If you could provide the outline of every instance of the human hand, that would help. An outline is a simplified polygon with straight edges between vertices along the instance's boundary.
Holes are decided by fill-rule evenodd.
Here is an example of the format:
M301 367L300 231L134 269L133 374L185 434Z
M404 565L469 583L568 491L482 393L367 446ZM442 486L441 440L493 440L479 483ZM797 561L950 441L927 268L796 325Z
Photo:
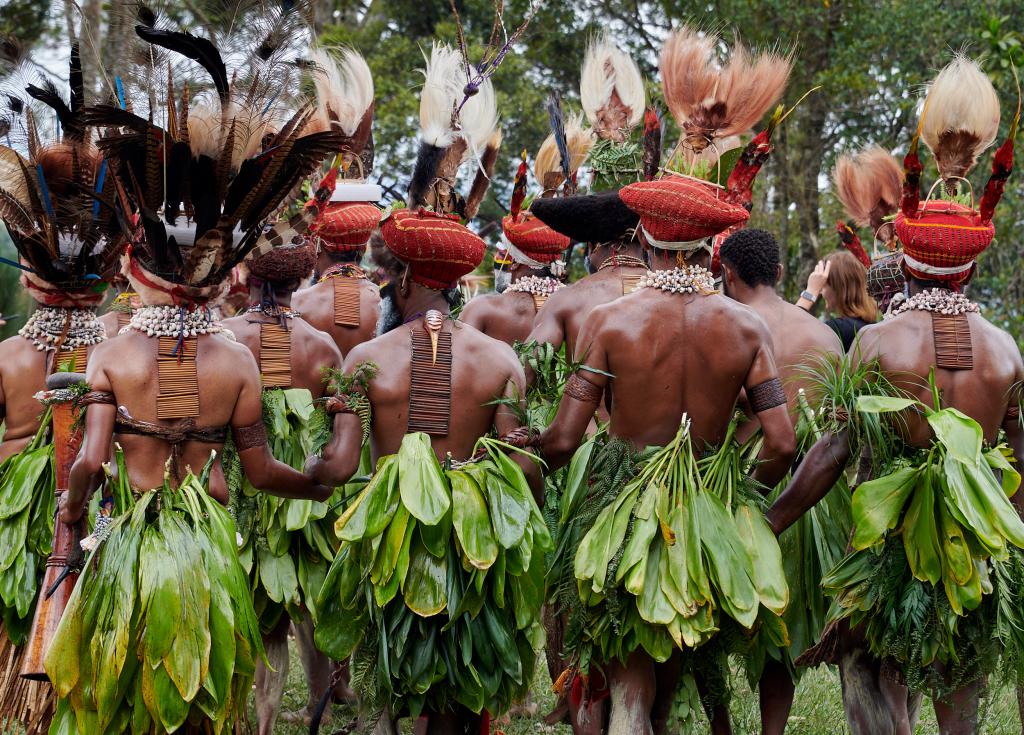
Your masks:
M820 295L827 282L831 263L825 260L820 260L817 264L813 272L809 275L806 290L816 298Z
M58 500L58 514L62 523L69 526L76 524L83 517L85 509L84 504L72 504L69 500L69 492L64 492L59 495Z

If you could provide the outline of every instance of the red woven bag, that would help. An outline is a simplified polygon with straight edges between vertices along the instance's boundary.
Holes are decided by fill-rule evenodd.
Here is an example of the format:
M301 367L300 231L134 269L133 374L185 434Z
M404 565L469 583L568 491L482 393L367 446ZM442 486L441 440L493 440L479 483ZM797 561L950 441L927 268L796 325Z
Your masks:
M733 226L747 221L750 213L743 207L726 201L719 195L725 191L705 182L685 176L667 176L659 180L629 184L620 190L620 197L631 210L640 216L641 224L650 238L665 242L688 242L700 240L713 236Z
M968 265L989 246L994 238L994 227L992 223L982 224L978 212L961 204L939 200L930 200L919 206L917 217L908 218L900 211L895 218L896 235L903 246L904 253L912 259L936 268L956 268ZM941 274L921 272L920 278L961 280L964 273Z
M505 235L511 243L529 257L539 262L548 263L558 260L571 243L570 238L557 232L528 212L520 215L518 221L514 220L512 215L506 215L501 222Z

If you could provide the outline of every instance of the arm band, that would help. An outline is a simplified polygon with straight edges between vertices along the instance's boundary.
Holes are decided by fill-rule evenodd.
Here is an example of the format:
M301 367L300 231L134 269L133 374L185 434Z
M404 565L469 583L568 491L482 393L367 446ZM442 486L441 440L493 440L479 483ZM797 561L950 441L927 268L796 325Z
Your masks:
M583 403L592 404L598 404L603 393L603 388L597 386L575 372L567 381L564 391L565 395Z
M242 427L232 427L232 431L237 452L241 452L249 449L266 445L267 441L266 429L262 419L257 422L248 426Z
M765 381L747 390L748 400L753 413L757 414L787 403L787 399L780 380L776 377Z

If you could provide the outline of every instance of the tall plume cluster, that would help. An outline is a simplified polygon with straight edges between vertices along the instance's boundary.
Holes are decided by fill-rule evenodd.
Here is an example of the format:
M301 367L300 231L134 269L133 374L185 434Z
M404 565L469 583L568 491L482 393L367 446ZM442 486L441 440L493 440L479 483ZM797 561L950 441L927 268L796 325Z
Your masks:
M489 79L483 80L475 94L466 97L465 90L468 81L465 62L459 51L445 44L434 43L424 71L424 84L420 99L420 145L408 195L408 204L411 208L428 206L439 212L460 214L468 220L475 216L493 173L501 140L494 89ZM478 169L468 196L463 200L456 189L456 180L460 166L469 159L475 161Z
M746 132L755 126L770 108L778 102L786 86L792 65L792 56L770 51L755 56L736 38L724 64L719 64L717 50L721 43L717 34L683 26L672 33L665 43L660 58L660 73L667 107L683 132L682 146L698 153L709 147L721 149L723 140Z
M833 174L833 179L837 195L850 219L859 227L870 227L874 233L882 226L884 218L895 213L899 206L904 177L901 165L891 154L879 146L872 145L851 156L844 154L838 158Z
M339 152L342 156L342 172L345 178L365 178L372 169L372 125L374 113L374 86L371 72L364 58L352 48L342 48L336 54L324 49L317 49L312 55L312 72L317 98L316 114L310 122L309 132L317 132L333 130L344 136ZM354 165L357 170L349 170Z
M114 175L132 203L146 236L134 248L133 257L151 272L172 282L198 287L219 282L257 243L264 222L276 214L300 183L341 148L345 133L332 128L313 130L318 108L311 102L301 102L289 109L290 99L280 90L298 87L287 82L294 77L296 66L286 61L282 44L294 37L295 13L283 11L263 17L264 35L251 37L248 48L232 55L240 61L230 71L215 41L188 32L159 27L156 13L147 9L138 11L135 33L162 62L163 84L141 88L137 82L153 77L155 64L131 66L123 76L114 77L111 101L85 110L86 122L107 130L98 145L111 161ZM204 76L188 73L199 66ZM149 110L145 117L135 110ZM182 59L195 63L174 64Z
M642 75L635 61L616 46L605 33L591 40L587 47L581 72L580 90L582 107L595 133L599 138L622 143L643 118L645 106L645 93Z

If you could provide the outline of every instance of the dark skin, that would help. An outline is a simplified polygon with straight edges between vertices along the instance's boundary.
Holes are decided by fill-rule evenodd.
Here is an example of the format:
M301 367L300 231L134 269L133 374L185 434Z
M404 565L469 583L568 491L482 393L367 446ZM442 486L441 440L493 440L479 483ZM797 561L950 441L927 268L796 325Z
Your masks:
M475 297L464 307L459 317L460 321L494 338L511 345L517 342L525 342L529 338L538 314L532 295L524 292L506 292L500 293L490 293ZM512 284L526 276L547 276L546 271L531 269L522 264L514 263L510 266ZM547 309L546 303L542 311Z
M292 301L294 307L312 327L329 335L343 355L347 356L350 351L358 345L373 338L380 312L380 299L379 288L369 280L360 280L360 324L357 328L335 325L334 306L334 286L330 279L310 286L295 293ZM318 273L324 272L334 264L348 262L344 259L327 252L321 252L316 269Z
M971 330L974 370L935 369L935 379L945 406L955 407L978 422L982 428L986 442L994 444L1001 428L1006 432L1006 440L1016 457L1024 457L1024 432L1018 419L1007 414L1018 405L1020 383L1024 378L1024 366L1019 349L1011 336L988 322L978 313L967 314ZM935 362L931 315L925 312L909 312L863 329L851 351L855 363L878 359L883 374L896 385L927 405L934 403L928 385L928 374ZM805 457L790 483L768 512L767 517L776 534L781 533L824 496L847 468L852 452L847 432L841 431L824 435ZM954 693L945 703L935 703L941 733L973 732L974 718L960 716L977 708L977 691L968 688ZM901 413L901 421L905 422L904 441L911 446L926 447L933 437L924 417L910 411ZM899 732L910 732L904 693L899 707L889 706ZM911 295L921 292L924 284L907 276ZM1024 509L1024 499L1019 492L1011 499L1019 513Z
M614 392L609 433L630 441L636 448L665 444L677 434L684 412L689 416L694 447L722 444L740 391L778 377L767 327L753 310L721 295L671 294L655 289L643 289L612 303L594 308L579 336L575 359L584 363L578 374L603 391ZM608 673L613 688L618 686L626 692L622 701L635 703L623 723L613 707L610 717L631 732L652 732L652 720L662 731L674 693L678 671L674 661L658 667L642 653L626 667L614 664ZM564 395L554 421L541 437L542 453L550 468L565 466L580 443L597 404ZM765 437L755 478L770 488L787 473L795 452L795 434L785 404L758 413ZM675 254L653 250L652 268L670 269L676 266ZM704 252L689 262L706 266L708 256Z
M782 299L775 290L775 286L781 278L782 268L778 266L773 285L763 284L750 285L743 281L729 262L722 259L724 288L727 295L753 309L765 322L771 337L773 352L787 397L789 412L795 426L800 410L798 395L800 388L810 389L810 382L800 370L800 366L813 365L814 360L823 355L842 356L842 344L834 331L802 309ZM767 658L759 686L762 727L762 735L783 735L795 693L795 685L785 666L771 658ZM738 440L744 441L752 435L760 425L755 415L737 431ZM712 722L714 728L728 728L728 718L723 722ZM812 398L807 398L811 406L815 404Z
M170 455L170 445L164 440L154 437L115 433L115 405L93 405L87 411L85 443L71 471L68 493L60 514L65 523L74 523L83 514L90 492L99 486L103 478L102 464L111 460L115 440L124 448L131 486L140 489L160 487L164 479L164 465ZM261 386L258 367L249 349L218 334L197 337L197 369L201 415L195 419L198 427L248 427L262 420ZM87 379L93 390L113 392L116 406L124 406L135 419L173 426L174 422L156 419L158 384L156 367L158 340L133 331L97 346L89 360ZM239 451L242 468L253 486L280 497L325 500L331 493L330 488L316 483L271 456L267 444ZM212 450L219 454L210 478L210 494L220 502L227 504L228 490L219 458L224 444L190 441L182 447L182 464L198 472L206 463Z
M58 362L69 359L67 352L38 351L31 341L18 335L0 342L0 421L7 422L0 448L0 462L24 449L38 430L43 410L39 402L34 396L45 389L46 374L53 371L54 354ZM96 347L90 347L88 352L90 359ZM84 366L75 366L80 370Z

